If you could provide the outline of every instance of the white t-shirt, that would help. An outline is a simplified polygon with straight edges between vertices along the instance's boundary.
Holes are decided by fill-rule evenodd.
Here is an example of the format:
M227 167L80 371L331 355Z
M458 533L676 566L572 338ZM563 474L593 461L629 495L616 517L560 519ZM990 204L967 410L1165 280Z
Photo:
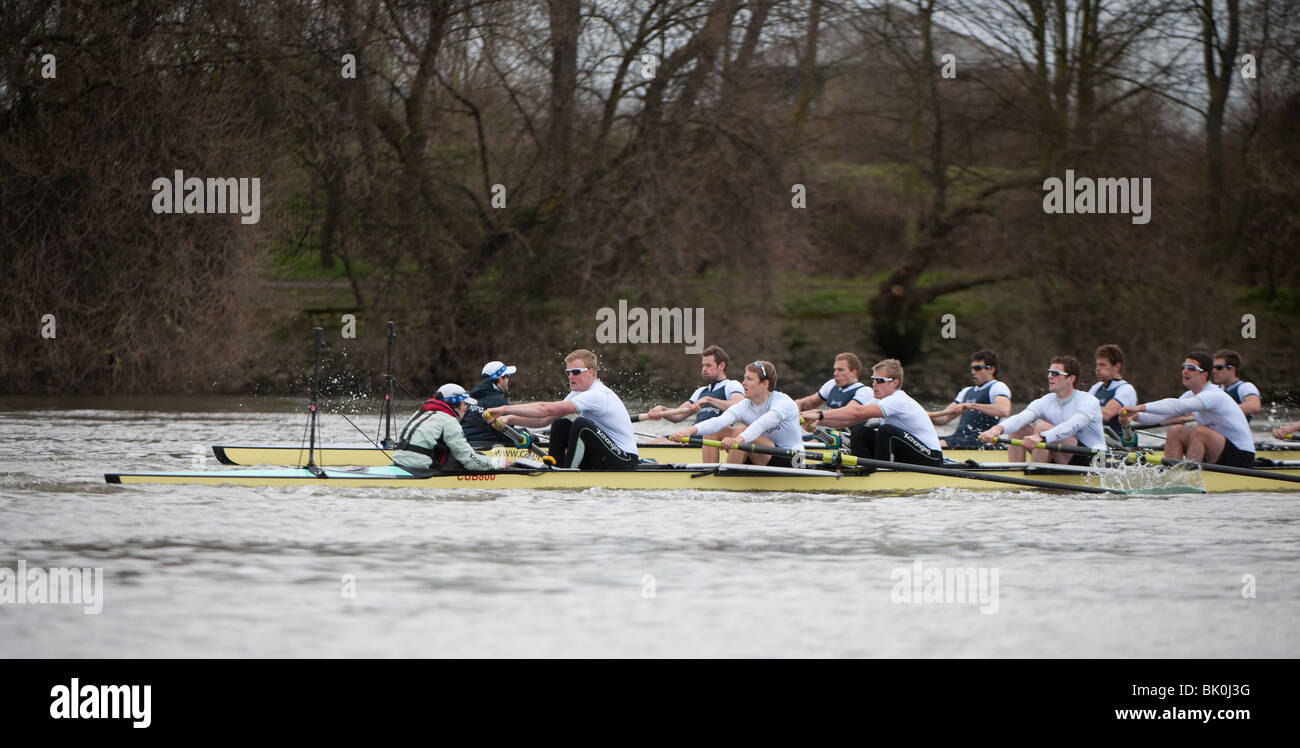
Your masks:
M867 386L860 382L854 382L841 390L852 393L850 402L855 402L865 405L875 402L874 393L871 387ZM826 382L819 388L818 395L829 404L837 386L833 378ZM829 407L841 407L850 404L846 402L837 406L832 405Z
M989 402L992 403L997 396L1003 396L1010 400L1011 398L1011 393L1008 386L1003 382L999 380L992 380L987 384L989 387ZM971 390L979 388L974 385L963 388L952 401L957 403L964 402L967 395ZM987 385L979 385L980 388Z
M735 380L730 379L722 381L724 388L724 392L723 396L717 399L728 400L735 394L741 394L743 397L743 387L741 383ZM712 384L701 386L688 398L688 402L695 403L704 395L706 391L710 390L717 386L717 382Z
M936 451L942 450L933 424L923 407L901 389L888 396L873 402L881 409L884 424L897 426L918 439L927 447Z
M630 417L626 408L619 397L597 379L592 384L590 388L582 392L571 391L564 399L573 403L577 409L578 415L588 418L613 440L619 449L633 456L638 456L637 445Z
M1207 426L1221 434L1241 452L1254 453L1256 449L1247 419L1236 402L1221 389L1207 385L1198 395L1187 389L1179 398L1169 398L1147 403L1143 412L1139 413L1135 422L1140 425L1153 425L1177 416L1192 413L1198 424Z
M750 399L743 399L718 416L701 422L695 425L698 434L703 435L713 434L738 422L748 425L739 438L746 443L753 442L758 436L767 436L776 447L804 451L803 435L799 422L800 415L793 399L781 392L774 392L760 405L755 405Z
M1112 400L1117 401L1124 407L1136 405L1138 401L1135 388L1130 384L1122 380L1117 380L1121 382L1118 387L1107 389L1113 389L1114 393ZM1103 382L1097 382L1088 390L1088 394L1098 398L1100 400L1099 394L1103 385Z
M1106 447L1102 427L1100 403L1096 397L1078 390L1072 390L1070 395L1063 400L1050 392L1029 404L1024 410L1003 420L1000 424L1006 433L1014 432L1041 419L1053 424L1053 428L1043 432L1042 437L1047 442L1058 442L1073 436L1082 445L1091 449L1102 449Z

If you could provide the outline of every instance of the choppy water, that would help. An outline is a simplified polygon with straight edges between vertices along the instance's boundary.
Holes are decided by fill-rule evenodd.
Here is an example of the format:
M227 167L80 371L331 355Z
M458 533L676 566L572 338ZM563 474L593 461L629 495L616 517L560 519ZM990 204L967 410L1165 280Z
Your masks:
M207 400L171 412L107 409L103 400L76 411L7 406L0 424L0 567L103 567L103 612L87 616L80 605L0 604L0 657L361 656L1204 657L1300 656L1295 623L1300 617L1300 493L1114 499L1030 492L951 492L888 498L708 492L578 492L105 485L104 471L191 470L195 444L299 442L304 419L276 404ZM900 602L902 569L910 572L931 569L985 569L985 604ZM355 444L361 437L338 417L328 417L326 439ZM344 577L354 578L353 597L344 596ZM357 421L374 434L373 415Z

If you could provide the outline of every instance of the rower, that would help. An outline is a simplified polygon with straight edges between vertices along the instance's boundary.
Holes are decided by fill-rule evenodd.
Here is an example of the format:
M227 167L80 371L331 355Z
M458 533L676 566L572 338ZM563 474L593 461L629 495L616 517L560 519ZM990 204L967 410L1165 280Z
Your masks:
M1053 357L1047 372L1049 392L1031 403L1022 411L980 434L981 441L994 442L999 435L1010 432L1012 437L1021 439L1022 445L1011 445L1008 449L1007 462L1024 462L1026 449L1032 449L1031 460L1035 462L1055 462L1086 466L1090 464L1089 456L1033 448L1039 441L1073 446L1080 445L1089 449L1104 450L1106 445L1102 429L1102 414L1098 399L1074 387L1081 373L1081 363L1071 355Z
M695 425L715 417L745 398L741 382L727 378L728 355L722 347L711 344L701 352L701 376L704 383L688 399L675 409L684 412L668 415L661 415L667 409L657 404L647 412L651 420L664 419L675 423L695 414ZM702 461L707 462L718 462L719 454L717 447L704 446L702 450ZM641 444L668 444L672 442L664 438L658 438ZM739 435L740 430L733 427L722 437Z
M852 352L843 352L834 357L832 378L824 383L818 391L795 401L797 408L802 411L820 408L834 409L841 408L855 402L862 404L870 404L874 399L871 390L858 380L862 365L860 359Z
M1188 389L1179 398L1169 398L1133 406L1121 412L1121 422L1135 422L1139 425L1155 425L1170 417L1191 414L1197 424L1171 428L1167 433L1164 451L1165 458L1179 459L1245 468L1254 467L1255 446L1246 417L1239 405L1221 389L1209 384L1212 357L1204 351L1195 351L1187 355L1181 367L1182 385Z
M420 412L414 415L402 429L392 459L394 464L416 474L429 471L453 471L459 469L482 471L509 467L510 461L504 458L489 458L479 454L472 449L464 435L461 424L469 405L475 405L476 401L459 384L449 383L440 387L435 395L424 403Z
M1221 349L1213 354L1212 380L1239 405L1248 422L1262 409L1262 402L1259 390L1254 384L1240 379L1241 357L1237 352L1229 349Z
M878 417L885 421L877 429L861 425L852 427L851 450L855 456L938 467L943 463L942 450L934 426L924 408L902 390L904 372L901 363L895 359L887 359L873 366L871 379L874 399L870 403L852 402L838 409L805 411L802 415L808 429L818 426L844 427Z
M987 348L972 353L970 360L970 370L974 384L963 388L949 405L942 410L926 413L935 425L944 425L954 418L960 416L957 427L951 435L940 440L941 448L971 448L982 446L978 440L979 433L994 426L999 419L1009 416L1011 412L1011 394L1007 385L997 379L998 361L996 354Z
M597 378L597 355L591 351L581 348L565 356L565 371L571 392L562 401L519 404L495 407L484 411L484 420L490 423L536 427L551 425L549 452L560 467L605 470L635 470L638 463L637 447L630 417L621 399ZM565 416L577 416L571 420Z
M1087 392L1100 400L1104 435L1115 440L1119 446L1133 448L1137 446L1138 440L1137 435L1130 429L1123 429L1119 419L1119 412L1122 408L1134 405L1139 401L1134 387L1122 378L1124 355L1122 349L1117 344L1105 344L1098 347L1095 353L1095 374L1098 381Z
M510 384L510 377L517 372L517 367L508 365L500 361L490 361L482 369L483 379L468 394L477 401L479 408L471 411L464 417L463 426L466 438L477 445L490 446L498 443L515 445L502 431L493 428L484 422L480 414L483 409L504 406L509 404L507 396Z
M696 434L707 436L742 423L746 426L738 436L728 436L720 440L723 450L729 450L727 461L731 463L742 463L748 460L754 464L778 467L793 467L790 457L761 454L734 449L737 445L750 444L804 451L803 435L799 425L799 414L794 400L784 393L774 391L778 377L775 365L771 361L759 360L746 366L742 384L745 398L719 415L673 433L671 439L679 441Z

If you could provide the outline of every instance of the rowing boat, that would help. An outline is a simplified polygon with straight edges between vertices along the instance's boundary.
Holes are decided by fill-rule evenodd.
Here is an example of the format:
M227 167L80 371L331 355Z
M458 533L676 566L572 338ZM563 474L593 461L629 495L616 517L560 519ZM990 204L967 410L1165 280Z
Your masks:
M211 448L221 464L245 466L266 465L304 467L307 463L308 451L305 447L268 445L250 446L216 445ZM391 451L368 445L343 445L337 446L315 447L314 464L324 467L364 466L386 466L392 464ZM696 446L676 445L639 445L639 457L664 464L679 463L698 463L703 461L700 448ZM944 457L957 462L1006 462L1006 449L950 449L944 451ZM1300 449L1261 448L1256 455L1276 461L1300 461ZM515 459L531 456L528 450L503 445L488 450L487 454ZM1157 457L1164 456L1160 450L1151 453Z
M1002 477L1034 480L1065 490L1112 486L1124 492L1215 493L1242 491L1268 492L1300 490L1300 483L1275 479L1188 470L1167 470L1145 467L1119 469L1011 464L981 466L966 472L977 477L884 469L868 474L809 468L787 468L709 463L645 466L635 471L619 472L545 468L533 462L526 467L481 473L461 473L418 476L394 465L311 471L305 468L105 474L105 481L116 485L141 483L260 486L398 487L484 489L584 489L699 490L862 493L898 494L949 488L977 490L1006 490L1013 487L995 481ZM1300 479L1300 468L1269 468L1264 473Z
M215 445L211 448L219 463L230 465L274 465L302 467L307 466L308 452L307 447L278 445L243 446ZM392 463L392 450L367 445L315 447L314 464L324 467L359 466L385 466ZM661 463L695 463L703 461L700 447L667 444L669 445L638 445L639 457ZM515 459L532 456L529 450L503 445L484 449L485 454ZM960 460L998 454L998 449L985 452L973 450L962 450ZM819 442L813 447L824 447Z

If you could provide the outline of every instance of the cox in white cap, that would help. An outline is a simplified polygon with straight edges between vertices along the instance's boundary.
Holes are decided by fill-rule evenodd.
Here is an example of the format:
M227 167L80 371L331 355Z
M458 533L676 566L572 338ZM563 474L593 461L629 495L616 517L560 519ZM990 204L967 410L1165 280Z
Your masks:
M510 376L516 373L517 369L515 366L508 366L500 361L491 361L484 366L482 370L483 375L495 381L503 376Z
M437 397L450 405L454 405L463 402L470 404L477 404L477 400L469 396L465 389L460 385L453 383L447 383L438 388L437 393Z

